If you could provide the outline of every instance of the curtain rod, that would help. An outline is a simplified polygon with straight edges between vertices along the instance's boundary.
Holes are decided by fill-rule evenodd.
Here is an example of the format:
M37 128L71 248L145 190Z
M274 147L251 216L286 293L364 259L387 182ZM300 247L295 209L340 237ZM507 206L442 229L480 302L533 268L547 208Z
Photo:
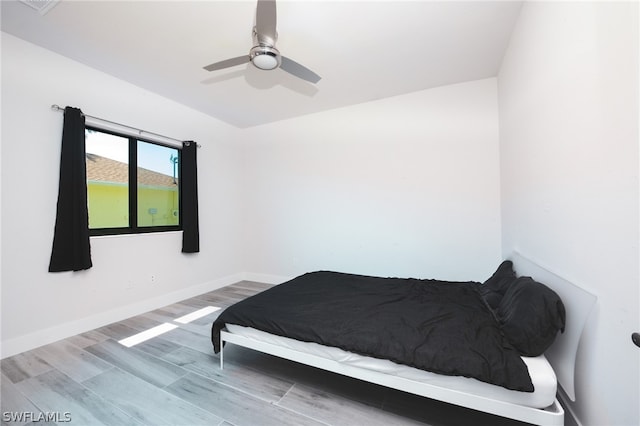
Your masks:
M138 136L143 136L143 133L149 135L172 141L182 146L183 141L178 139L143 130L124 124L104 119L86 114L83 112L83 116L91 119L110 124L127 128L134 131L140 135ZM60 107L56 103L50 106L52 110L64 112L65 108ZM199 148L201 147L200 143L195 145Z

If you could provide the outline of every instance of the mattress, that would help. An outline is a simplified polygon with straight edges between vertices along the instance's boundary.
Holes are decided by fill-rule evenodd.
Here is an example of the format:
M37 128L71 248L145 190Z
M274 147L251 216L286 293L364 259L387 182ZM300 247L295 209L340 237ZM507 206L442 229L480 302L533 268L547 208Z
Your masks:
M485 397L519 405L535 408L545 408L550 406L555 402L557 386L557 379L552 367L543 355L536 357L522 357L531 378L534 388L534 392L523 392L511 390L474 379L460 376L450 376L433 373L383 359L369 357L312 342L304 342L289 338L278 336L252 328L226 323L226 329L231 333L255 340L279 346L296 351L317 356L339 362L350 366L400 377L418 382Z

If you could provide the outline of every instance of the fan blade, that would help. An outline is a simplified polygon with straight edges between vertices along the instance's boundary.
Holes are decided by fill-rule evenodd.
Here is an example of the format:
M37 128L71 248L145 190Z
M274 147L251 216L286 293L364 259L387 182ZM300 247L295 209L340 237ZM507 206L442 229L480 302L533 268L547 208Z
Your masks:
M241 56L225 60L208 65L203 68L208 71L212 71L231 67L239 65L250 62L250 56L248 55Z
M275 44L277 37L276 27L277 23L277 17L276 4L275 0L258 0L256 11L256 31L259 43L275 46Z
M300 64L293 60L283 56L281 56L281 63L280 68L289 73L299 78L303 79L312 83L317 83L321 78L321 77L309 69Z

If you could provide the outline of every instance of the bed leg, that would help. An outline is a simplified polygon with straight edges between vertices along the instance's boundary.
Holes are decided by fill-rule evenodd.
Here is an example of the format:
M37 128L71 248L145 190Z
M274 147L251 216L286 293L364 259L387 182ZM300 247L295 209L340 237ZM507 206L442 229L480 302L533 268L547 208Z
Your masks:
M219 355L220 363L220 369L222 370L224 368L223 357L224 346L221 338L220 349L220 357Z

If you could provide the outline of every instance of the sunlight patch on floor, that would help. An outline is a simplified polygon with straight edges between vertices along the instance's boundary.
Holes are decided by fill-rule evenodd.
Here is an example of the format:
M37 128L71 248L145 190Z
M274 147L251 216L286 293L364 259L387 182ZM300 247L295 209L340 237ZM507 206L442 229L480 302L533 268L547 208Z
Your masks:
M222 309L218 307L209 306L204 308L203 308L189 314L183 316L173 321L181 324L186 324L190 322L205 316L216 311Z
M169 323L164 323L124 339L118 341L122 346L131 347L175 329L180 326ZM208 306L178 318L172 321L181 324L187 324L195 320L203 317L221 309L220 307Z
M150 339L158 336L174 329L178 328L178 326L173 324L165 323L160 325L139 333L124 339L120 340L119 343L127 347L131 347Z

